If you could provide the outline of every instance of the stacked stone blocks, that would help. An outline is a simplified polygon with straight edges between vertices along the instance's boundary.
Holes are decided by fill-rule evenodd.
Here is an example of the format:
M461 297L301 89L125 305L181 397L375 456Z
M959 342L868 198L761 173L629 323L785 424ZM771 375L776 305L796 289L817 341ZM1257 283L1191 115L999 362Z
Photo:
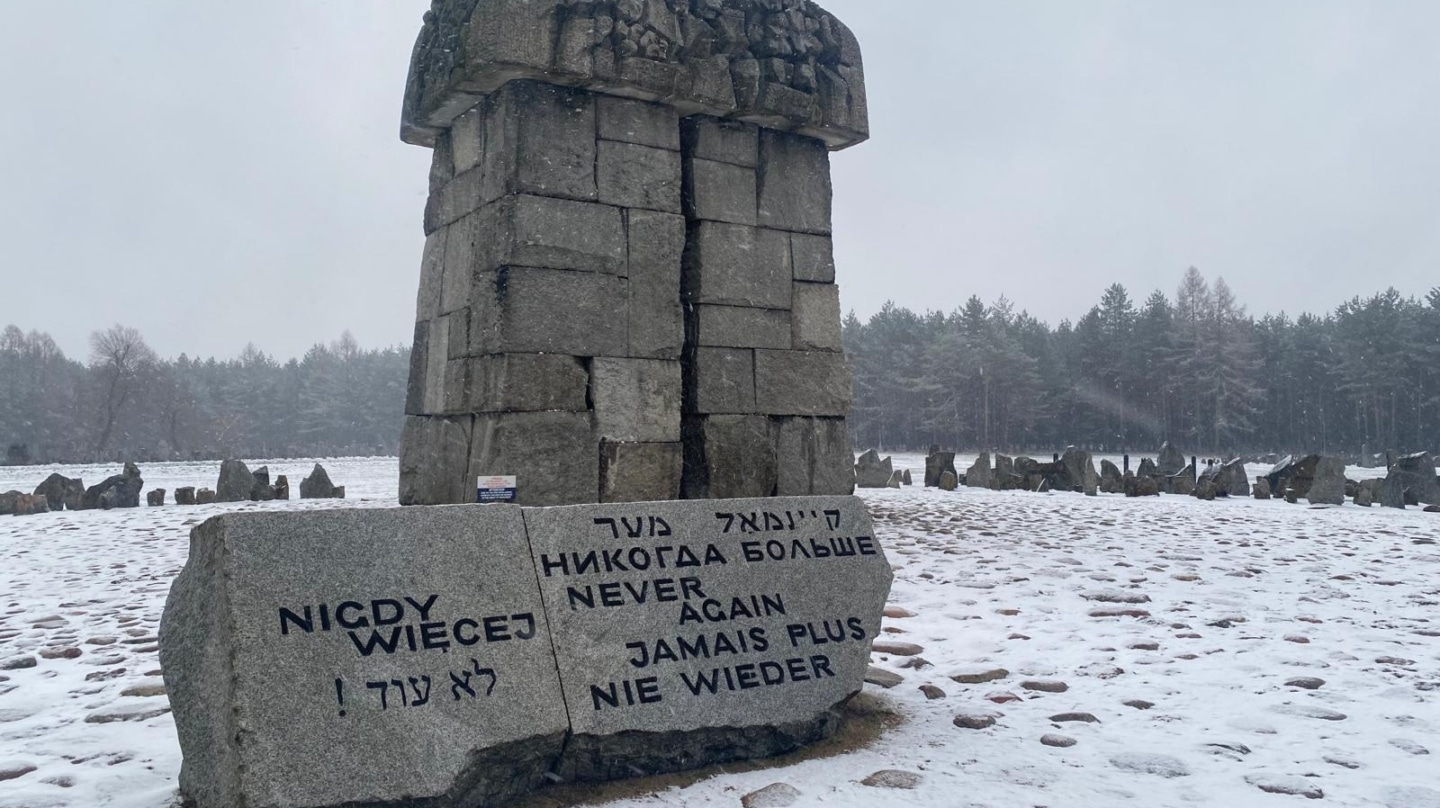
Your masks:
M403 504L469 503L479 476L516 475L521 505L849 493L853 487L852 457L844 420L850 400L850 377L841 352L839 305L831 240L829 149L851 146L869 135L859 47L842 23L809 1L732 0L561 2L557 0L435 0L415 49L402 126L404 139L434 148L401 468Z

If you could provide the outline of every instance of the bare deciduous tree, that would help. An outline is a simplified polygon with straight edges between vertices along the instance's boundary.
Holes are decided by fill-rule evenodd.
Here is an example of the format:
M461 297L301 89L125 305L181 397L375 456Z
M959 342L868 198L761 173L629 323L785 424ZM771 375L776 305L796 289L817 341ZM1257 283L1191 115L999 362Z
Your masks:
M99 375L103 388L100 400L100 428L95 445L96 454L103 453L111 441L116 423L132 396L137 375L141 368L155 361L155 355L138 330L130 327L117 324L105 330L93 332L90 337L91 353L91 368Z

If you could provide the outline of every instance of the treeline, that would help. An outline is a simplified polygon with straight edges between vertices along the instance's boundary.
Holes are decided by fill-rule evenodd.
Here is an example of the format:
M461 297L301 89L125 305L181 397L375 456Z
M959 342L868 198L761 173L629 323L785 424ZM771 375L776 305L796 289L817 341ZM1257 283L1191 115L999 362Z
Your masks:
M302 358L281 362L250 345L236 359L160 359L135 329L118 325L91 335L91 352L85 363L65 355L47 333L27 333L12 325L0 335L0 443L8 463L116 461L393 454L398 451L409 359L409 347L362 350L348 332L330 345L315 345Z
M1097 305L1077 321L1050 327L1002 299L988 306L974 296L956 312L917 314L889 303L866 323L849 314L844 325L845 346L855 367L856 385L851 434L857 446L918 450L935 443L957 448L1048 451L1072 444L1108 451L1153 451L1163 440L1213 455L1295 451L1345 453L1440 449L1440 287L1419 301L1390 290L1366 299L1356 298L1325 315L1251 317L1221 278L1212 284L1191 267L1172 300L1159 290L1137 304L1122 285L1111 285Z

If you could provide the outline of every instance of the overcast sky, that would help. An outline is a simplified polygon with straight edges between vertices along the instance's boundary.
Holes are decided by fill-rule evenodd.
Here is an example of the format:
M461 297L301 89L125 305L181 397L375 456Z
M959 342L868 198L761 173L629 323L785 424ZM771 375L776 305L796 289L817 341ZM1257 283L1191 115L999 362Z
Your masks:
M1252 311L1319 311L1390 286L1417 296L1440 281L1440 4L1428 0L1168 0L832 0L824 5L852 26L865 49L873 140L834 156L837 248L844 306L868 317L887 299L915 309L954 309L973 293L990 302L1002 294L1047 322L1079 318L1111 282L1122 282L1138 300L1157 288L1172 294L1186 266L1226 280ZM50 332L68 353L84 358L88 332L118 322L137 327L163 355L234 356L248 342L285 359L350 329L364 346L409 342L419 270L429 152L398 141L398 115L410 49L429 0L125 0L0 0L0 322Z

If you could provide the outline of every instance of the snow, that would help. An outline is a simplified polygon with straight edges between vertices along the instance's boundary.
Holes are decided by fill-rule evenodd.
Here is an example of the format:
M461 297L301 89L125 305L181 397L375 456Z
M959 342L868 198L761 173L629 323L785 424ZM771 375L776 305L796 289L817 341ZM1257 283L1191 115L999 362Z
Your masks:
M1314 508L1277 501L1101 497L967 490L951 493L916 488L864 492L896 573L891 602L915 616L886 619L886 640L922 646L919 657L875 655L875 664L904 678L894 689L865 688L905 719L867 748L790 765L721 773L608 806L738 806L741 796L778 782L799 790L797 805L963 807L1280 806L1324 792L1320 805L1440 808L1440 704L1440 517L1413 510ZM181 757L158 677L155 634L170 581L184 563L190 526L236 505L0 517L0 668L15 657L34 657L36 666L0 673L0 808L84 807L169 808ZM380 507L394 502L398 474L394 458L323 460L349 501L246 504L241 509ZM218 463L142 465L148 486L214 485ZM54 469L76 477L79 467L0 469L0 489L29 490ZM271 473L289 475L293 491L314 461L272 461ZM976 730L954 724L959 715L996 716L994 726ZM1000 670L1005 678L964 686L950 677ZM918 774L919 781L892 773L871 781L915 786L878 789L860 781L886 770ZM923 470L923 458L900 454L896 467ZM118 468L83 469L88 484ZM919 686L939 687L946 697L930 700ZM1286 682L1323 679L1317 690Z

